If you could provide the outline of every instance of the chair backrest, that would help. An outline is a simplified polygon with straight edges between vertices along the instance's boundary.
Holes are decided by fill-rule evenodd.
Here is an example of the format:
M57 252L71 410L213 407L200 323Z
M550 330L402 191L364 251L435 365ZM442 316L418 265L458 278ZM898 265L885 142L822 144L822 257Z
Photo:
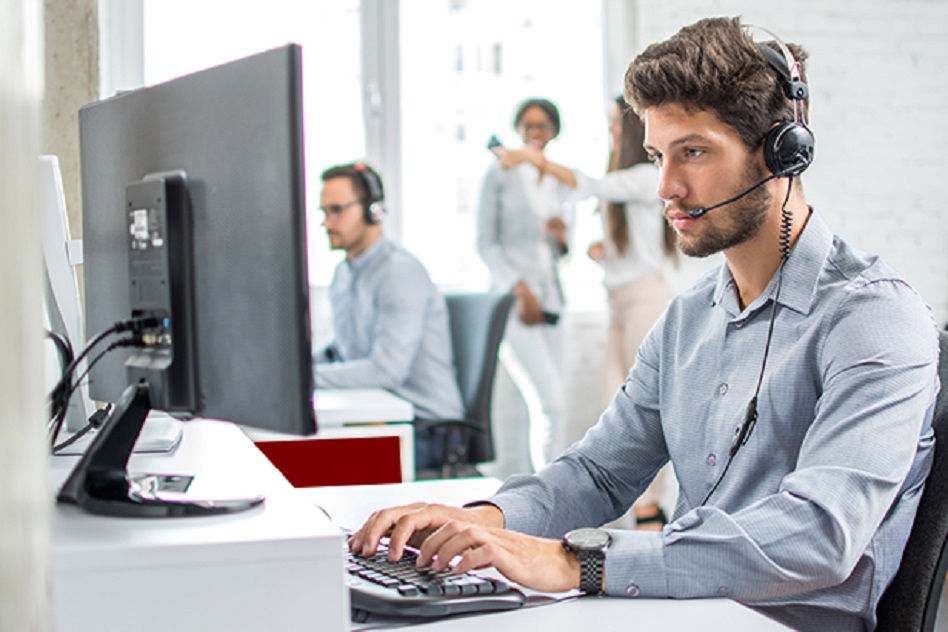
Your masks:
M476 431L469 433L468 458L469 463L480 463L493 460L494 454L491 424L491 405L498 350L501 342L509 313L515 297L511 294L487 293L461 293L445 295L449 317L453 351L457 372L457 378L465 412L465 422Z
M933 462L898 572L882 597L877 608L878 632L908 631L932 632L948 568L948 332L942 331L940 335L940 353L938 373L943 386L937 397L933 423L936 440Z

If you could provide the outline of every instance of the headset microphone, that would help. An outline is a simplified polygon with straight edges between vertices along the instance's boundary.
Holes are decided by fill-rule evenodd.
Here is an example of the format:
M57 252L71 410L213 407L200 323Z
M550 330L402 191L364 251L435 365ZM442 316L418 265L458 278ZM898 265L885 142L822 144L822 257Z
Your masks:
M689 212L688 216L691 218L697 218L702 216L714 209L736 202L771 180L784 174L771 174L754 185L735 196L721 202L705 207L696 208Z

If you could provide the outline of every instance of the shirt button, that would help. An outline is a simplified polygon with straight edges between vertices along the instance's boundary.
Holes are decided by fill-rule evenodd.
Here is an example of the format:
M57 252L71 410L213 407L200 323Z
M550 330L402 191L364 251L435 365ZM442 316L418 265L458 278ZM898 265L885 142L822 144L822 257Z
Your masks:
M626 594L630 597L635 597L639 596L640 592L640 588L634 584L630 584L626 589Z
M719 394L723 396L727 393L728 389L728 384L724 383L719 386Z
M708 465L712 467L716 465L717 460L716 459L716 455L712 453L708 455L706 461Z
M738 329L742 329L742 328L744 325L744 321L739 321L735 323L735 327Z
M730 593L729 589L725 586L719 586L717 590L717 592L718 596L723 597L727 597Z

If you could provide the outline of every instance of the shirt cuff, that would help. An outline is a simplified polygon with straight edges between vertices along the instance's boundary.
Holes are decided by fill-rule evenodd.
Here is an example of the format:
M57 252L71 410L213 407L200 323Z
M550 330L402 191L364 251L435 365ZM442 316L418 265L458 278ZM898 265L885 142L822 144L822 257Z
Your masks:
M634 597L668 597L668 591L666 570L664 561L663 536L662 532L608 529L612 541L606 553L605 570L607 588L606 593L611 596Z
M525 503L522 498L515 494L507 494L501 493L481 502L492 504L499 508L504 517L504 528L509 530L532 535L537 535L535 527L536 515L529 503Z

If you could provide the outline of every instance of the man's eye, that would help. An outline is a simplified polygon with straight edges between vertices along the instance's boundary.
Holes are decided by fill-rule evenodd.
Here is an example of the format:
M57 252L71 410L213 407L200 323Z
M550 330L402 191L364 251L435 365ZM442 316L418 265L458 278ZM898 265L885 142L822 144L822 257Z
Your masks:
M692 148L685 149L686 154L690 157L698 157L704 154L704 150Z
M646 155L649 161L655 164L661 164L661 155L659 154L648 152Z

